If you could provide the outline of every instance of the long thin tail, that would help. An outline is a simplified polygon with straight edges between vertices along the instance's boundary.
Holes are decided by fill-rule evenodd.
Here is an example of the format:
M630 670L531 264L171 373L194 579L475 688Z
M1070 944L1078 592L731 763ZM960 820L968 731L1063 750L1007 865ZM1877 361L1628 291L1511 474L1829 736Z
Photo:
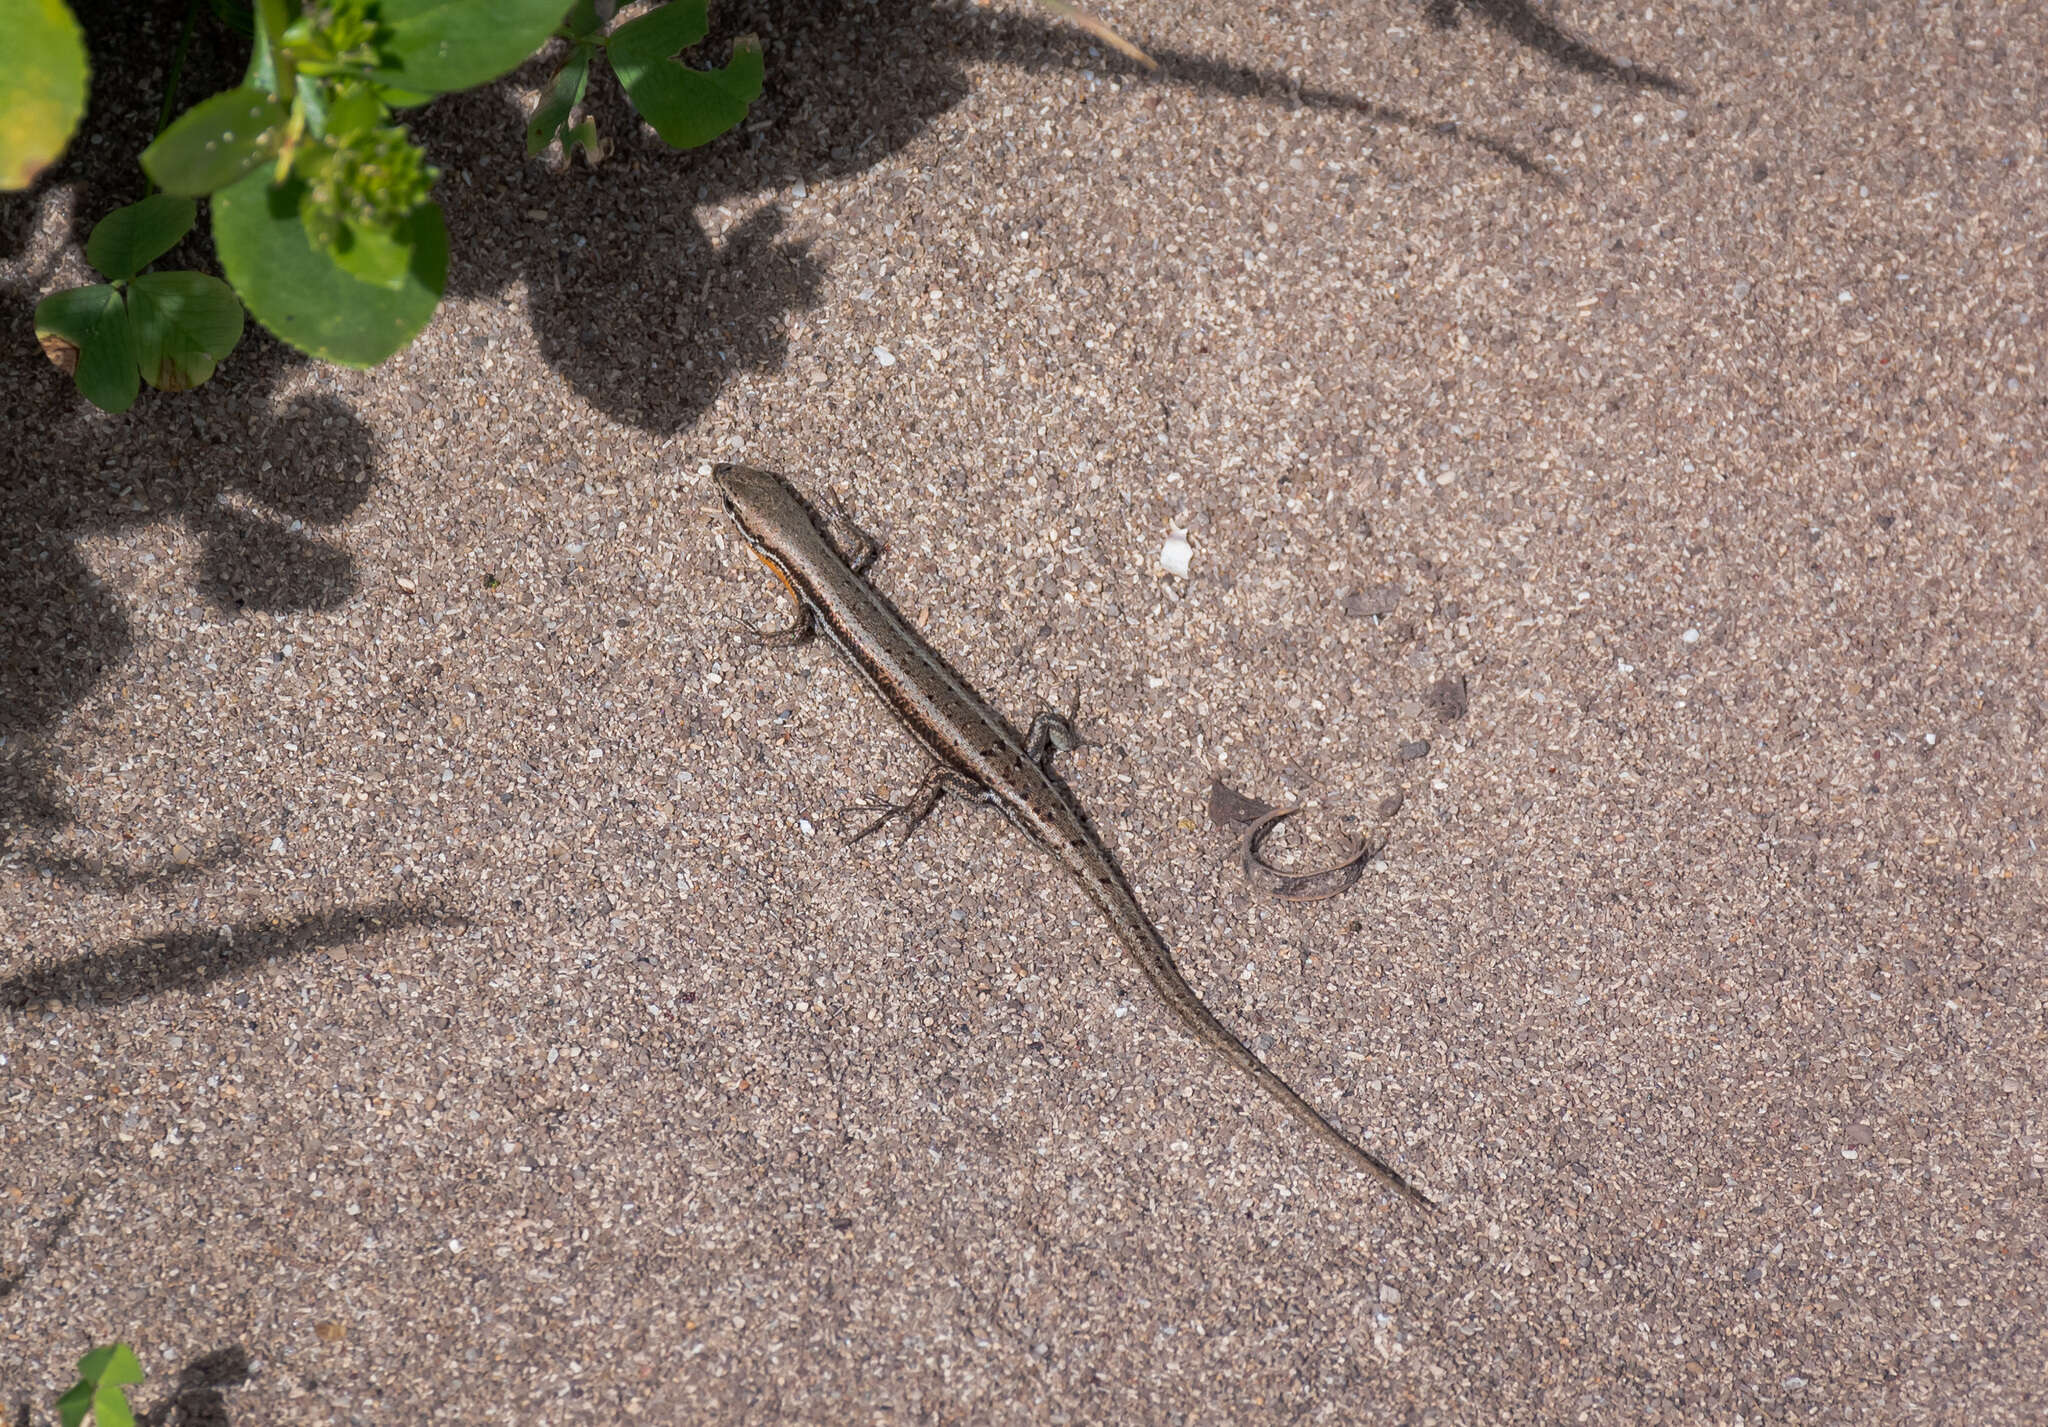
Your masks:
M1433 1211L1437 1206L1395 1169L1351 1140L1283 1080L1213 1014L1181 974L1165 944L1127 888L1100 891L1097 898L1133 959L1167 1006L1193 1036L1244 1071L1284 1107L1357 1166L1376 1177L1382 1184L1424 1209Z

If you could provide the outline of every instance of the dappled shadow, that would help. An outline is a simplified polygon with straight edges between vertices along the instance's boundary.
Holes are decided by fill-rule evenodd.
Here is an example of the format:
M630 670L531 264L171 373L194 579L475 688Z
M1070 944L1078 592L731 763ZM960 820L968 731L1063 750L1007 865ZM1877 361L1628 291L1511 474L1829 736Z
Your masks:
M0 982L0 1009L21 1010L42 1002L101 1006L116 1005L172 990L194 990L259 965L361 941L396 927L465 924L462 919L419 904L389 902L362 907L345 908L285 921L248 923L221 931L213 928L159 934L130 941L104 951L81 954L44 967L21 971Z
M787 317L816 303L829 257L783 237L779 215L764 209L714 240L697 216L705 206L867 170L897 153L972 92L972 67L1000 63L1037 71L1083 70L1269 104L1325 109L1483 151L1522 174L1553 183L1519 147L1453 119L1294 81L1285 74L1173 49L1134 32L1162 62L1151 76L1052 17L892 0L743 0L717 5L707 55L724 54L733 35L759 33L769 53L768 88L740 131L691 154L674 154L646 135L608 76L591 84L591 111L619 151L604 167L554 174L527 158L512 89L544 80L548 62L535 60L510 84L446 98L407 117L438 162L460 168L438 186L451 231L451 297L523 294L542 355L567 386L616 420L667 435L689 430L735 372L775 369L787 354ZM372 491L376 458L371 432L338 398L302 393L280 406L272 394L308 363L253 326L220 375L193 394L149 393L123 418L94 413L33 346L31 312L55 279L24 264L43 203L62 187L71 190L70 240L81 248L93 221L144 192L133 157L147 142L181 11L98 0L78 6L94 55L88 133L30 195L0 203L0 259L18 260L0 298L0 414L20 433L0 483L0 801L0 831L65 818L49 769L52 734L136 643L121 593L94 571L84 551L93 539L164 521L180 524L201 547L196 569L179 577L197 596L194 618L338 607L357 592L356 569L335 534ZM1468 12L1570 70L1613 82L1678 90L1675 80L1607 57L1558 29L1522 0L1432 0L1429 17L1446 25ZM247 41L202 19L188 60L181 104L238 82ZM164 259L168 266L214 267L203 227Z
M1679 94L1691 94L1691 88L1662 72L1608 56L1541 16L1527 0L1427 0L1425 14L1430 23L1443 30L1456 28L1463 13L1473 14L1488 26L1565 67L1606 82Z
M609 77L593 80L586 108L618 150L604 166L551 173L524 157L522 126L501 88L448 97L420 115L415 131L434 153L459 151L506 187L442 185L455 257L450 282L464 296L495 296L522 287L543 356L578 394L617 419L666 434L687 430L737 371L774 369L787 353L786 317L815 303L825 268L820 257L780 236L781 218L761 211L715 242L701 224L700 210L802 181L810 184L866 171L897 153L972 93L968 72L978 64L1117 74L1132 85L1158 84L1268 104L1327 110L1483 151L1524 174L1550 182L1527 153L1505 141L1411 109L1292 81L1284 74L1170 49L1154 49L1158 72L1092 50L1089 38L1054 19L883 0L873 3L756 2L715 7L716 30L702 53L720 55L736 33L758 33L770 56L768 86L742 130L690 155L673 154L647 135ZM529 86L547 79L549 64L536 61L517 78ZM528 212L546 214L544 222L514 221Z
M86 134L32 196L0 204L0 254L15 266L0 290L0 415L17 438L0 457L0 780L0 833L22 824L56 824L66 816L49 774L49 741L59 725L132 650L136 637L121 593L94 571L86 555L90 542L166 521L181 526L198 547L198 568L178 582L195 593L190 619L232 618L243 610L331 609L352 596L357 585L351 558L326 535L352 515L369 493L375 455L369 430L339 399L311 392L276 401L274 389L302 360L253 327L216 380L189 394L165 396L146 391L131 413L113 418L93 410L42 356L33 339L33 306L58 280L48 264L25 261L60 186L71 187L70 237L81 248L94 220L144 193L134 156L149 139L160 80L134 71L169 50L179 16L106 3L79 7L94 56ZM233 83L241 61L214 26L199 25L184 93L189 99ZM163 259L168 267L215 268L202 227Z
M77 1191L67 1197L58 1213L42 1231L33 1236L21 1261L0 1275L0 1302L4 1302L39 1268L75 1223L86 1197L84 1191Z
M1282 75L1172 51L1162 51L1153 56L1159 62L1159 74L1165 81L1183 83L1206 92L1298 104L1305 108L1351 113L1375 124L1397 127L1450 139L1476 147L1545 182L1555 183L1524 150L1503 140L1483 134L1464 132L1455 119L1435 120L1403 108L1329 90L1296 85Z
M137 867L119 867L97 859L45 853L23 853L20 860L31 872L39 874L60 890L87 890L118 895L146 887L165 886L199 877L233 860L240 852L239 839L225 838L212 851L160 864L149 864Z
M143 1427L230 1427L226 1391L248 1382L251 1362L245 1347L232 1345L198 1357L182 1367L170 1398L137 1419Z

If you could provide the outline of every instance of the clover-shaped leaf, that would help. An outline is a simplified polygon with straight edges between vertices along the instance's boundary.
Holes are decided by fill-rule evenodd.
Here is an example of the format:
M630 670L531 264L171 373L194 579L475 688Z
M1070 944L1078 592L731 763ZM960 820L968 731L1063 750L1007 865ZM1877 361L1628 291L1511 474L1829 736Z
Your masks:
M239 342L245 321L242 304L224 282L205 273L179 271L146 274L135 279L128 289L130 323L140 375L150 386L167 391L188 391L205 381Z
M57 292L44 299L35 310L34 323L39 344L51 361L73 378L80 392L101 409L114 413L126 411L135 401L140 385L133 337L123 296L114 286L103 284Z
M57 1400L56 1405L62 1427L80 1427L89 1417L94 1427L134 1427L135 1418L126 1398L124 1387L142 1382L145 1373L130 1347L118 1342L89 1352L78 1361L79 1380Z
M92 266L111 281L122 282L132 278L174 246L191 229L196 217L196 204L189 198L156 194L108 213L94 228L88 239L86 255Z
M225 284L210 276L189 272L142 273L192 227L197 205L189 198L158 194L113 211L97 224L87 241L87 257L110 282L54 293L39 303L34 317L38 341L51 361L72 376L81 393L101 409L118 414L133 405L143 380L162 390L186 391L206 380L240 340L243 322L242 304Z

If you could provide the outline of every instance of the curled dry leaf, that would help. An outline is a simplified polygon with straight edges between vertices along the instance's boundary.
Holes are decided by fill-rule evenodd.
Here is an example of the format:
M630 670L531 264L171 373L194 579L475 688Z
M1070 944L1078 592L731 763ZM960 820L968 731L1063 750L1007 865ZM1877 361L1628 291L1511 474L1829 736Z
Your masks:
M1262 856L1263 843L1280 822L1302 810L1298 807L1269 811L1248 827L1238 845L1238 853L1247 879L1255 885L1264 885L1276 899L1292 902L1312 902L1330 899L1354 888L1362 877L1364 867L1383 845L1353 836L1351 852L1342 860L1306 873L1288 873L1271 865Z

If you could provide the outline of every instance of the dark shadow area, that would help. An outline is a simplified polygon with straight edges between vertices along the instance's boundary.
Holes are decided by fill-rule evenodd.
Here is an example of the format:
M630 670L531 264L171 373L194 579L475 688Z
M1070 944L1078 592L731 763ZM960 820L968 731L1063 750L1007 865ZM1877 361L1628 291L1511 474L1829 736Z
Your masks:
M129 654L135 639L121 599L82 559L81 543L164 520L180 523L201 548L200 567L180 581L196 588L201 618L231 618L248 608L276 611L333 608L353 596L357 583L349 556L320 533L344 522L369 493L375 454L368 430L339 400L308 394L274 405L276 383L304 361L250 324L243 342L214 381L192 393L167 397L147 390L129 414L112 418L91 408L43 357L33 338L33 307L58 282L54 272L30 268L0 286L0 413L14 438L0 458L0 830L59 823L65 815L48 776L48 740L57 725ZM150 139L183 6L79 5L92 53L90 108L80 139L36 191L0 201L0 257L19 263L31 247L43 196L58 184L75 187L70 238L81 250L95 220L146 191L134 157ZM221 26L198 24L181 93L187 103L235 82L247 48ZM217 271L202 223L161 265Z
M970 94L969 67L989 63L1119 75L1128 85L1167 84L1207 94L1337 111L1479 149L1543 182L1553 182L1514 144L1370 98L1299 86L1282 75L1148 44L1162 64L1150 77L1055 19L893 0L738 0L713 6L714 34L698 56L722 56L738 33L760 34L768 52L768 88L742 128L693 153L673 153L643 132L609 73L592 77L590 111L619 150L602 168L553 173L524 154L522 118L503 85L445 99L410 115L414 131L448 173L438 188L452 237L450 296L501 299L523 288L541 353L563 382L614 419L665 435L689 430L734 372L775 368L787 355L786 317L815 303L829 256L783 238L774 212L761 212L715 243L697 218L700 206L863 171L893 156ZM49 776L50 736L135 644L120 595L94 574L79 551L85 542L167 519L182 524L202 547L199 570L177 573L209 616L339 607L357 592L357 576L347 551L327 539L367 498L377 473L372 433L337 399L305 394L278 410L271 393L309 362L253 325L220 374L194 394L148 393L123 417L95 413L34 346L31 313L55 274L30 269L0 288L0 415L19 433L0 474L0 831L60 823L66 815ZM19 260L29 249L43 196L71 187L70 240L80 248L96 219L145 192L135 156L151 137L184 7L88 0L77 7L94 54L91 105L80 140L34 192L0 201L0 258ZM1613 61L1557 30L1521 0L1433 0L1430 17L1447 24L1468 10L1566 67L1620 83L1677 89L1657 73ZM177 107L238 82L248 43L201 10ZM216 271L203 223L163 264ZM547 78L545 59L517 77L529 86Z
M230 1345L193 1360L181 1368L172 1396L137 1419L142 1427L230 1427L225 1391L243 1385L250 1376L248 1351L239 1345Z
M699 209L794 183L838 179L884 163L970 95L969 69L979 64L1114 74L1133 87L1160 83L1209 95L1328 110L1474 147L1546 183L1555 182L1515 145L1368 98L1301 86L1281 74L1156 47L1157 73L1092 50L1088 37L1054 20L889 0L755 1L713 7L714 33L700 54L721 56L737 33L760 34L769 56L767 88L741 130L691 154L674 154L646 135L610 76L594 76L586 109L618 149L605 165L553 173L524 155L521 119L500 88L448 97L423 113L414 130L432 153L462 152L480 181L472 187L443 183L451 238L451 287L464 296L491 297L523 285L537 338L550 365L579 395L618 419L652 431L677 434L693 425L732 371L774 369L786 355L785 317L814 303L825 268L819 256L779 237L780 218L762 212L715 243L699 223ZM546 81L551 63L535 62L520 73L527 85ZM529 209L550 213L544 228L518 221Z
M106 893L123 894L145 887L167 885L201 876L234 860L240 854L240 841L229 837L211 852L167 864L126 868L113 866L96 859L36 854L23 857L26 867L42 875L60 890L78 889Z
M89 1006L117 1005L170 990L193 990L258 965L360 941L394 927L466 925L465 919L416 904L391 902L341 909L275 924L253 923L232 928L225 939L214 929L170 933L138 939L103 951L82 954L46 967L20 972L0 982L0 1008L20 1011L45 1000Z
M76 1221L85 1198L84 1191L77 1191L67 1198L63 1206L46 1229L30 1243L22 1261L0 1276L0 1303L4 1303L43 1263Z
M1543 18L1527 0L1426 0L1425 17L1435 27L1445 30L1456 29L1464 13L1470 13L1488 26L1566 68L1606 82L1676 94L1692 94L1689 86L1656 70L1613 59Z

